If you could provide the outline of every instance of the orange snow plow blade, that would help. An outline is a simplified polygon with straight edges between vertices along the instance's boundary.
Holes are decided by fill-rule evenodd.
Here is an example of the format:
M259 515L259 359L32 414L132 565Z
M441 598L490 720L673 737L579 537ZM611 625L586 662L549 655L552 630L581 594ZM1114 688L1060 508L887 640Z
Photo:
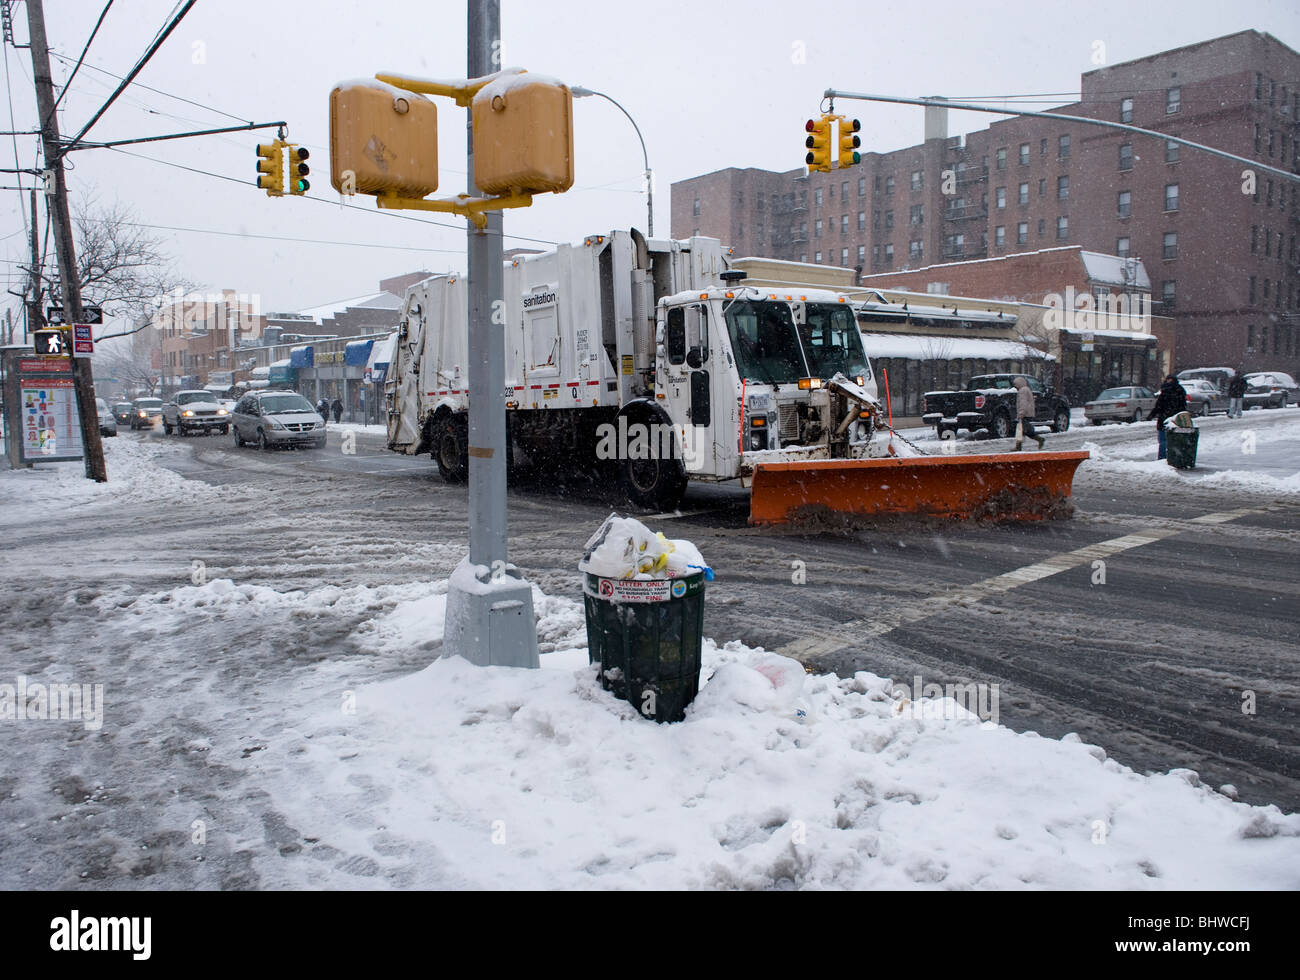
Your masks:
M755 464L752 482L750 523L766 525L832 519L845 515L856 517L907 514L946 518L996 520L1036 520L1069 516L1073 509L1069 502L1074 471L1090 454L1085 451L1023 453L824 460Z

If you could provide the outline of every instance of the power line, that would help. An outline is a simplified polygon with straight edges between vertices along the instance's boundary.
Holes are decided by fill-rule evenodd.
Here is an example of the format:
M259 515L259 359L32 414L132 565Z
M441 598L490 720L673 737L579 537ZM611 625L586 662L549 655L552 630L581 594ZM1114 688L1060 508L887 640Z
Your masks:
M280 236L228 231L213 229L161 225L138 222L114 222L124 226L173 231L206 234L228 237L326 245L394 250L462 254L464 249L447 249L379 243L372 243L330 240L321 240L288 236ZM22 229L5 237L11 237L22 233ZM105 221L109 219L90 219ZM6 240L0 236L0 241Z
M69 89L88 51L114 0L108 0L97 21L77 61L54 103L50 113L56 112L59 104Z
M74 147L89 130L102 116L148 62L192 7L198 0L188 0L180 11L155 38L146 51L110 97L81 129L71 141L62 148L61 153L65 154Z
M238 121L245 122L250 121L243 117L228 113L214 107L148 86L137 81L132 81L134 86L175 100L189 104ZM120 81L125 81L124 77L87 62L84 66ZM50 55L66 63L72 63L72 58L51 50ZM184 121L198 122L195 120L188 120ZM168 113L159 113L165 115Z

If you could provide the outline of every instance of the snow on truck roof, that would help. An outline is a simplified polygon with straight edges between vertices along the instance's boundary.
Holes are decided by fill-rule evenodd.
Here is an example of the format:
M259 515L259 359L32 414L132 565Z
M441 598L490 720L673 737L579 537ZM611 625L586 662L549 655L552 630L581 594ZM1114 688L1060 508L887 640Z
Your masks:
M840 303L852 307L851 300L842 294L823 289L774 289L741 284L722 286L709 286L686 290L664 297L660 301L660 305L678 305L703 298L714 299L725 299L727 293L732 293L736 299L793 301L815 303Z

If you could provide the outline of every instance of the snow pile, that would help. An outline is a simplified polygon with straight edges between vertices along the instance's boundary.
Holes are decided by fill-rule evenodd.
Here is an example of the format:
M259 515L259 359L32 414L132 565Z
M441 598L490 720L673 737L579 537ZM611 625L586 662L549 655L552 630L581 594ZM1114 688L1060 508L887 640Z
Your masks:
M1135 478L1145 485L1167 487L1188 484L1200 487L1269 495L1286 494L1300 494L1300 468L1291 476L1280 476L1244 469L1225 469L1209 472L1208 458L1212 453L1228 451L1240 452L1241 432L1208 432L1202 426L1198 444L1198 466L1191 470L1179 470L1163 460L1154 460L1155 445L1124 443L1102 446L1092 441L1084 442L1080 448L1090 453L1090 458L1080 465L1076 481L1097 479L1103 487L1116 478Z
M703 688L683 723L657 726L602 689L581 648L542 654L542 671L474 667L459 658L439 659L414 675L354 687L353 710L289 718L284 732L240 765L261 783L286 821L335 856L330 862L268 854L254 859L266 885L293 887L654 888L918 888L1293 889L1300 885L1300 816L1234 802L1204 786L1187 770L1140 776L1074 736L1054 740L1016 733L940 703L894 701L891 681L868 673L807 676L799 663L764 651L705 640ZM424 608L402 603L361 628L371 638L418 630L426 640L438 633L441 604L430 600ZM571 600L549 597L541 618L566 618L576 641L581 609Z
M712 572L693 543L683 539L669 540L660 532L652 532L641 522L612 513L586 543L583 557L578 566L580 571L605 578L646 580L672 578L704 572L706 579L712 580Z
M0 524L18 524L39 521L53 513L68 514L68 508L147 502L168 499L184 499L187 503L215 499L220 490L201 481L189 480L157 464L160 455L181 453L182 448L159 440L108 438L103 440L108 482L100 484L86 478L83 462L39 463L35 467L0 471L0 494L6 501L0 512Z

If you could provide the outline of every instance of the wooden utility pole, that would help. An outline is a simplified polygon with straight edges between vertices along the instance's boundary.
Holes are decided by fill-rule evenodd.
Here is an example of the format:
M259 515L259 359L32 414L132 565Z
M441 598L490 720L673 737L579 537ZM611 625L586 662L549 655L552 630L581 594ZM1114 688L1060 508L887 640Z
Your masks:
M65 320L69 324L84 323L79 279L55 107L54 90L50 68L42 0L28 0L27 5L32 61L46 172L45 187L56 250ZM99 425L90 358L71 357L71 368L78 404L86 477L99 482L106 482L107 474Z
M30 192L30 209L31 217L30 238L31 256L30 295L27 307L27 315L24 328L24 344L31 342L30 333L41 328L44 324L40 306L42 289L41 259L38 236L37 213L37 194L34 186Z

